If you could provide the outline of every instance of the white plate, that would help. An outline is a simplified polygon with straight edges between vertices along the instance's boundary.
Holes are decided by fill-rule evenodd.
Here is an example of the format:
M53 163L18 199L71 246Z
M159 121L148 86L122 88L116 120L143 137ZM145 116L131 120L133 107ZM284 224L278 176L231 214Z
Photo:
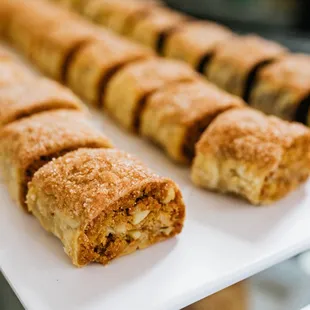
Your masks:
M117 260L106 267L94 264L81 269L73 267L63 250L60 241L43 230L35 219L25 214L11 202L3 185L0 186L1 209L0 224L0 263L1 269L25 307L32 310L94 309L124 309L128 310L151 309L178 309L206 296L233 283L248 277L266 268L310 247L310 194L310 184L301 188L280 202L269 207L257 208L235 198L200 190L191 185L189 178L189 169L178 167L169 161L160 150L139 138L124 132L108 119L96 112L93 119L113 141L119 147L138 156L159 173L172 178L180 184L187 206L187 219L185 229L179 237Z
M64 252L60 241L43 230L35 219L21 211L11 202L4 185L0 185L0 268L24 306L31 310L105 310L153 310L179 309L217 291L254 274L296 254L310 248L310 182L280 202L269 207L256 208L239 199L209 192L196 188L191 183L189 177L189 169L176 166L157 148L138 137L129 134L120 129L109 119L98 112L94 112L94 121L112 140L116 146L137 155L147 164L159 173L172 178L181 186L187 207L187 219L184 231L179 237L117 260L106 267L94 264L81 269L73 267Z

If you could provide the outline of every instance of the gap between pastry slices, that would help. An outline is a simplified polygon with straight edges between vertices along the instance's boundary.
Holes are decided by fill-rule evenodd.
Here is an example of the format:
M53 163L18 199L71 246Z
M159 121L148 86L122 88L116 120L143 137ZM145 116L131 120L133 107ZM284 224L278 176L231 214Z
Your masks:
M80 148L85 147L85 145L77 145L77 146L65 149L62 150L57 152L53 152L50 154L43 155L38 158L31 164L25 169L24 181L22 187L22 191L21 196L22 194L22 200L20 200L25 202L28 191L28 185L31 181L36 171L37 171L46 164L51 161L55 159L63 156L68 153L79 149ZM88 148L96 148L101 147L96 144L92 143L87 145Z

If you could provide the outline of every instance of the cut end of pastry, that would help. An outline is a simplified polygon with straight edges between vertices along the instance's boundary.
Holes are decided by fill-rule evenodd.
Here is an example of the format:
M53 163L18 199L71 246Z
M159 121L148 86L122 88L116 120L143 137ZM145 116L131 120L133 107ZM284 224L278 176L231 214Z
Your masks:
M75 265L82 266L92 261L105 264L118 257L129 254L137 250L146 248L158 242L172 237L181 232L183 226L184 214L184 209L180 208L182 201L179 191L170 184L149 183L144 189L137 192L131 193L118 204L115 205L116 210L110 214L101 215L88 225L84 232L80 237L85 242L81 244L81 251Z
M121 151L104 149L79 149L49 163L38 170L29 186L27 201L30 210L40 221L43 227L61 239L64 245L65 251L75 265L81 267L92 262L106 264L118 257L129 254L139 249L143 249L153 244L170 238L181 232L185 216L185 208L181 193L176 184L170 180L158 176L133 157Z

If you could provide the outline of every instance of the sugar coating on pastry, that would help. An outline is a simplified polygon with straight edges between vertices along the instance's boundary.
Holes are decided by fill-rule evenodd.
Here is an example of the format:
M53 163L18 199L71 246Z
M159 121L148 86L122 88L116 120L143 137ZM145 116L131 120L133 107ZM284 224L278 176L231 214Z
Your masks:
M151 14L149 14L144 18L139 21L137 21L132 30L131 33L128 33L129 37L147 46L152 48L158 52L162 52L163 47L165 39L169 32L177 28L184 23L185 24L189 19L186 15L176 12L164 7L153 7Z
M11 85L15 85L19 83L24 83L32 80L36 77L31 72L27 70L21 65L12 59L4 57L0 59L0 90L4 89L11 86Z
M258 70L265 64L269 63L284 55L287 51L284 47L279 44L272 41L269 41L255 35L248 35L246 36L234 36L218 45L212 58L210 63L206 68L205 72L209 80L230 93L240 96L247 100L249 90L256 75Z
M63 109L82 110L86 110L82 103L70 90L55 82L44 78L34 78L29 81L26 81L22 83L18 83L2 88L0 86L0 127L17 120L43 111ZM0 64L0 72L1 70L1 62Z
M93 149L82 149L70 153L49 163L36 172L32 181L29 186L29 192L27 196L28 209L38 218L44 228L54 234L62 241L65 251L75 265L80 267L92 262L106 264L115 258L149 246L157 242L165 240L181 232L185 214L185 209L181 193L175 183L168 179L158 176L136 159L124 152L117 150Z
M212 22L202 21L195 21L183 25L167 37L164 48L164 55L167 57L182 60L186 62L199 71L202 72L212 55L216 46L221 42L228 39L233 33L227 28L221 25Z
M234 107L243 106L243 102L240 98L229 94L221 90L212 84L202 79L198 79L191 82L187 82L170 85L152 94L147 100L141 116L140 131L142 135L147 137L164 148L171 158L180 163L189 163L194 156L195 150L195 145L204 131L216 116L225 111Z
M104 94L105 87L109 80L118 69L122 66L133 61L149 57L154 54L150 50L121 38L114 37L90 43L79 50L72 58L69 65L67 76L67 84L79 95L89 102L98 106L101 102L101 99Z
M156 90L157 90L170 83L174 83L184 81L189 81L197 78L197 75L191 67L184 63L178 61L158 58L153 59L138 61L124 67L116 73L107 85L106 95L104 99L104 106L112 117L114 117L121 125L130 130L138 130L140 117L146 97Z
M25 198L27 191L27 184L31 179L34 173L42 166L53 159L63 155L68 152L83 147L91 147L95 148L102 147L110 147L111 143L103 134L92 127L83 113L77 111L63 110L57 111L45 112L14 122L4 127L0 131L0 159L1 171L10 193L13 199L18 202L20 206L25 207Z
M235 109L225 112L217 117L204 133L196 146L196 155L192 169L192 181L199 186L218 191L232 193L242 196L255 205L271 203L283 197L296 188L308 178L310 170L310 132L308 128L300 124L287 122L272 116L267 116L257 110L247 109Z
M276 62L267 66L260 71L254 88L251 94L249 103L254 107L261 110L266 113L276 115L284 119L291 120L297 120L306 123L309 114L310 98L310 56L302 54L289 54Z
M111 29L116 32L125 34L130 32L136 21L148 14L153 7L156 3L152 3L148 1L126 0L127 1L119 0L94 0L86 3L83 9L83 14L92 20Z

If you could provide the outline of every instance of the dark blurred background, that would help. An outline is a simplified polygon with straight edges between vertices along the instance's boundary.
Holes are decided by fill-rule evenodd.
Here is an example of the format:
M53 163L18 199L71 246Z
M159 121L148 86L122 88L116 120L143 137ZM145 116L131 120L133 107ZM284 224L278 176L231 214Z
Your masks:
M219 22L228 26L237 32L242 33L258 33L267 38L276 40L289 47L292 51L310 53L310 0L164 0L168 5L174 8L190 14L199 18L213 20Z

